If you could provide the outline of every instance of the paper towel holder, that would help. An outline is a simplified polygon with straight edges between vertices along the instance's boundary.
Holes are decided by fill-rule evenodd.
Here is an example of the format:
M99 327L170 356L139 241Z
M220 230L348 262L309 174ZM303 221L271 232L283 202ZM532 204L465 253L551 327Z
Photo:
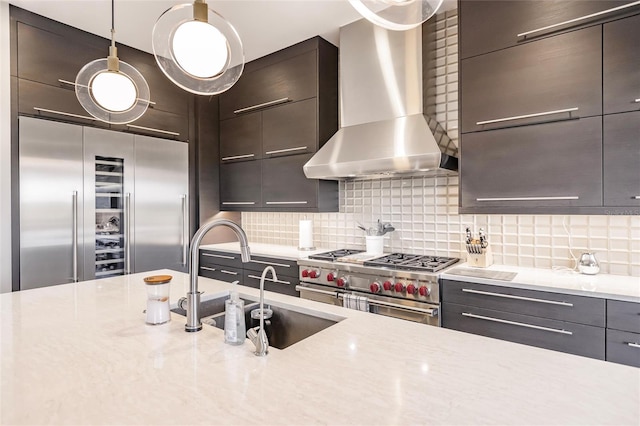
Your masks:
M306 218L299 221L299 238L298 251L310 251L316 249L313 243L313 224L311 220Z

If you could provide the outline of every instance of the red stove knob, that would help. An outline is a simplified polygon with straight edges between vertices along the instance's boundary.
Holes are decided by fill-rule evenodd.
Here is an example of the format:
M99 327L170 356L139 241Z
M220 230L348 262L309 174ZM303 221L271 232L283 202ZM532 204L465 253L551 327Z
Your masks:
M305 269L301 272L301 276L305 278L308 277L309 277L309 271Z
M348 280L344 277L342 277L337 280L337 284L339 287L343 287L347 285L348 284Z
M329 273L328 275L327 273L327 281L331 282L335 280L335 275L333 273Z
M428 296L430 295L430 291L428 287L424 286L422 286L419 288L419 292L420 296Z
M383 287L385 291L389 291L391 290L393 286L391 282L390 281L386 281L383 283Z
M406 289L407 293L410 294L414 294L416 291L417 290L414 284L409 284Z
M311 270L309 273L309 277L312 278L317 278L319 274L319 272L315 270Z
M404 291L405 287L403 283L397 282L394 287L395 292L400 292Z
M380 292L380 285L378 282L374 282L370 284L370 290L372 293L376 293Z

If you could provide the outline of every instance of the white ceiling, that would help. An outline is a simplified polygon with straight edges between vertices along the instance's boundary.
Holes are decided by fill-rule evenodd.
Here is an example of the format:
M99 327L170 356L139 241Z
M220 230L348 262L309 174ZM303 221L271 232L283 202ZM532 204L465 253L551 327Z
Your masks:
M338 28L361 17L346 0L209 0L208 5L232 23L240 35L245 51L245 60L250 61L309 38L319 35L338 46ZM58 21L107 38L110 38L111 16L111 0L8 0L12 4ZM177 4L191 2L186 0L115 0L115 18L116 42L128 45L152 53L151 40L151 32L156 19L167 9ZM455 0L445 0L442 10L455 8Z

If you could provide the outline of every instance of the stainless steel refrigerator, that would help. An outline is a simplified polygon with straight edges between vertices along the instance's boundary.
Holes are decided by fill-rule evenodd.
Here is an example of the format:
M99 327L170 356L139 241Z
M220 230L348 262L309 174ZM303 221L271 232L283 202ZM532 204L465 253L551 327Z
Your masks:
M20 290L165 268L186 271L189 237L188 214L188 148L187 143L25 117L20 117Z

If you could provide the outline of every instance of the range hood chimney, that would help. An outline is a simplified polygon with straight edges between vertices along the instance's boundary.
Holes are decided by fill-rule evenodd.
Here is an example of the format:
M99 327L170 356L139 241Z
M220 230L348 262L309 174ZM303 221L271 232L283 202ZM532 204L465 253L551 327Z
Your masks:
M304 173L308 178L340 180L376 178L395 175L427 175L431 176L456 174L458 167L457 148L440 125L433 119L423 114L422 56L422 26L406 31L391 31L372 24L364 18L340 28L340 107L341 129L304 165Z

